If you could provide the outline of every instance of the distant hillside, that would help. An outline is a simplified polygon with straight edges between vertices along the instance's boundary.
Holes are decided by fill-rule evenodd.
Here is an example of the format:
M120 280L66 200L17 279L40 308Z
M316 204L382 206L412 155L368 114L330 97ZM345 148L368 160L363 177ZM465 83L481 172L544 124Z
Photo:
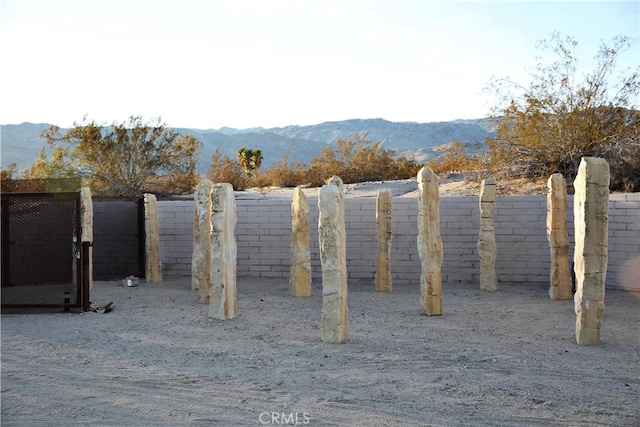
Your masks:
M46 145L46 141L37 137L42 131L51 126L50 124L41 124L24 123L19 125L0 125L0 157L2 169L6 169L9 164L15 162L18 166L18 170L24 168L29 167L36 159L42 146Z
M255 148L261 149L264 157L263 168L268 167L289 152L289 161L298 161L305 165L320 153L321 149L341 138L348 138L354 134L368 132L369 139L373 141L381 141L384 148L396 150L397 154L409 157L413 156L416 160L423 161L436 155L434 148L455 141L460 141L477 147L489 136L494 135L486 119L426 123L404 122L392 122L381 119L355 119L307 126L290 126L270 129L256 128L242 130L229 128L203 130L177 127L176 131L194 136L205 145L198 166L198 172L205 173L211 163L211 159L216 149L234 159L240 147ZM46 145L46 141L38 136L49 124L24 123L17 125L0 125L0 149L1 165L3 169L13 162L17 163L19 170L30 166L37 157L40 149ZM47 146L47 153L52 150Z

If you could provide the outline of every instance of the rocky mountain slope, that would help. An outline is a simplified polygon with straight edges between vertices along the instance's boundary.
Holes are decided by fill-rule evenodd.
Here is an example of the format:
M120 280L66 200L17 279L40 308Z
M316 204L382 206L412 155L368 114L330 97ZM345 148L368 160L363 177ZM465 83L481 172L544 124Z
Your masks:
M368 133L369 140L382 142L384 148L395 150L397 154L423 161L436 155L435 148L459 140L471 146L481 146L485 138L493 135L490 123L485 119L425 123L405 122L392 122L381 119L355 119L305 126L288 126L280 128L255 128L240 130L225 127L217 130L207 129L175 128L179 132L192 135L202 142L204 146L198 164L198 172L205 173L210 164L212 156L216 149L234 159L240 147L261 149L264 157L263 169L283 158L289 152L289 161L298 161L305 164L318 155L323 148L335 143L338 138L348 138L357 133ZM0 148L1 164L4 169L12 162L17 163L19 169L25 168L31 165L38 155L39 151L46 143L39 135L49 124L24 123L17 125L0 125Z

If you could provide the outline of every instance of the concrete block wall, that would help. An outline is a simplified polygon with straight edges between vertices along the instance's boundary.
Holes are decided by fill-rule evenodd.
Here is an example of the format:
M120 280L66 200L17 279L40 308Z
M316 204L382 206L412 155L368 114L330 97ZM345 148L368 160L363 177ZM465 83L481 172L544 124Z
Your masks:
M608 249L609 259L607 277L607 284L621 288L640 290L640 193L629 193L625 194L615 195L610 196L609 211L609 234Z
M497 196L494 216L497 249L496 272L501 283L549 283L549 249L546 234L546 196ZM238 221L236 231L238 250L238 277L263 277L289 279L290 266L291 200L272 198L247 199L237 196ZM442 271L444 282L477 282L479 266L477 251L479 220L478 197L441 197L440 211L444 256ZM609 263L607 279L607 287L640 290L640 193L611 195L609 217ZM352 198L345 201L348 277L350 282L373 282L375 277L377 253L375 210L375 198ZM161 253L165 275L186 276L191 274L193 202L189 201L159 201L158 206L160 218ZM417 198L400 196L393 199L393 222L392 275L395 284L419 283L421 268L417 252ZM318 210L316 197L309 197L310 244L313 279L320 280L321 276L317 232ZM568 231L573 244L573 202L570 196L568 206Z

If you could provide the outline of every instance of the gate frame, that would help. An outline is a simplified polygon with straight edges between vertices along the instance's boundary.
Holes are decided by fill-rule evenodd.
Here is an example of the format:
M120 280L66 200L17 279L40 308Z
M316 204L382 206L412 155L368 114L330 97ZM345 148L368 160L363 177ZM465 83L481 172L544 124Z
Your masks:
M26 309L49 308L61 308L65 311L72 309L80 309L84 312L90 311L90 265L89 249L94 242L82 242L82 230L81 197L80 191L70 192L12 192L1 194L1 200L3 213L2 218L2 232L3 236L2 243L2 282L10 277L10 247L11 243L8 238L3 238L10 228L9 201L11 197L47 196L48 197L65 196L74 198L76 224L73 237L76 244L75 252L76 270L76 287L77 301L72 303L32 304L1 304L1 308L22 308Z

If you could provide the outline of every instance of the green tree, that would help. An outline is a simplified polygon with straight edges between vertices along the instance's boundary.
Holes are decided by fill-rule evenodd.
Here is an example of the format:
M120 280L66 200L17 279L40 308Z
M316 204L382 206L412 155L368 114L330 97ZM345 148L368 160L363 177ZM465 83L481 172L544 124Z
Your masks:
M243 168L245 172L251 177L261 165L263 158L261 150L256 148L252 150L244 147L241 147L237 153L237 157L240 164Z
M633 70L627 69L617 81L613 77L616 61L623 53L631 48L631 41L622 35L614 38L611 45L602 44L596 57L595 69L582 77L578 76L576 50L578 43L570 37L563 37L557 32L552 34L550 39L541 41L539 47L554 54L557 59L549 64L540 61L531 75L533 83L525 87L506 78L494 80L488 87L489 91L494 92L498 100L492 117L496 124L496 137L488 139L489 168L495 173L502 172L533 178L544 177L556 172L562 173L569 179L574 178L582 156L596 156L604 158L617 167L612 170L612 190L622 180L621 174L640 175L640 171L633 168L633 161L640 153L640 112L638 108L638 97L640 90L640 66ZM632 191L639 191L640 185L640 180L633 187Z
M43 159L38 160L34 166L38 170L54 173L60 172L63 165L77 165L77 169L70 171L85 178L96 194L137 198L146 192L181 192L192 191L198 180L198 176L195 170L201 143L191 136L182 135L167 128L159 119L146 123L138 116L131 116L127 122L113 124L109 126L98 125L94 122L78 124L63 132L56 125L47 129L41 134L51 145L59 141L64 145L59 154L69 160L59 159L57 167L54 159L51 163L37 164ZM71 172L64 167L65 173Z

